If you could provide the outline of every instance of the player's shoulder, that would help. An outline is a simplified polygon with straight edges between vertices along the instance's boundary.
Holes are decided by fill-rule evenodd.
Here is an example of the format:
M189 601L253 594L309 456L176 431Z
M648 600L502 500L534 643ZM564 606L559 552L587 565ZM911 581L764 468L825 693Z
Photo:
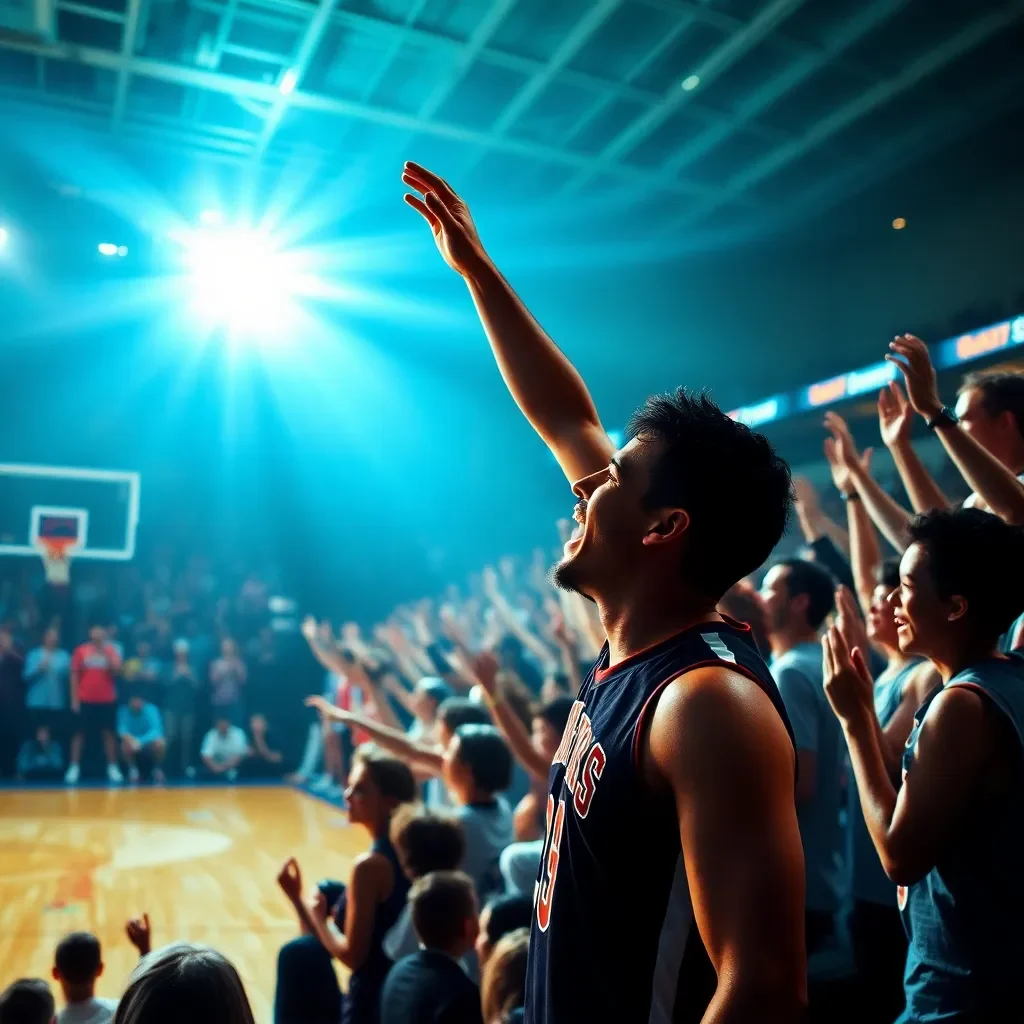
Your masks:
M730 716L741 715L741 720L754 719L769 714L777 718L778 714L762 683L741 666L724 663L697 666L683 670L665 686L659 698L656 713L672 719L678 718L689 729L723 715Z

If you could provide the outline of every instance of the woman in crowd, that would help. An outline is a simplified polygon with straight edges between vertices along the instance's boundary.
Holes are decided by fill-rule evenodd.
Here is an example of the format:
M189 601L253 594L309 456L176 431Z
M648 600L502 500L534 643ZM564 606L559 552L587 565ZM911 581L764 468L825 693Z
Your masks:
M320 1018L311 1015L309 999L313 983L329 994L331 983L337 988L329 958L336 958L351 971L347 995L342 1002L342 1024L374 1024L378 1021L381 989L392 962L383 950L383 938L398 920L410 887L388 835L392 813L401 805L416 800L416 782L407 765L368 744L356 749L345 795L351 824L362 826L371 836L371 850L355 859L349 881L331 901L326 886L319 887L311 904L302 903L302 875L294 858L288 861L277 880L297 911L304 929L310 933L285 945L279 954L275 1017L276 1024L315 1024ZM325 1020L330 1020L330 998L321 1000Z
M529 942L529 928L520 928L506 935L497 943L484 970L481 991L484 1024L501 1024L522 1018L516 1015L525 1002L526 965Z

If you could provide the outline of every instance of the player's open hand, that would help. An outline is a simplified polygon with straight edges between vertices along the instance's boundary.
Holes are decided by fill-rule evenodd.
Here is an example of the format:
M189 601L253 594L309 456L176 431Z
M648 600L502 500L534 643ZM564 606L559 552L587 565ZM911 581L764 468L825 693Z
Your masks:
M343 722L347 721L349 716L345 710L337 707L320 695L311 695L305 699L305 705L314 708L320 715L324 719L332 719Z
M464 276L488 260L467 206L444 179L414 162L406 162L402 176L403 182L424 197L406 193L404 197L406 203L418 211L429 224L439 251L450 267Z
M942 409L942 403L939 397L936 372L932 363L927 347L922 340L908 333L896 337L890 344L891 354L885 356L886 360L894 363L903 374L910 404L917 413L928 419L934 418Z
M879 394L877 407L879 419L880 433L884 444L890 448L909 441L913 423L914 413L898 381L891 381Z
M840 630L833 624L822 639L824 691L835 714L844 723L867 720L874 715L873 700L873 681L861 649L857 647L850 651Z
M141 918L130 919L127 923L125 929L128 938L138 951L141 957L147 955L151 950L151 928L148 913L144 913Z

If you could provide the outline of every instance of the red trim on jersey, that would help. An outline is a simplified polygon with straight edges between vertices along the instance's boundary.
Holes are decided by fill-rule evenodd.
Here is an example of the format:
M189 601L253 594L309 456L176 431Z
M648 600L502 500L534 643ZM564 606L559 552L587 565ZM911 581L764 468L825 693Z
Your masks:
M634 769L639 770L639 745L645 720L652 703L671 682L686 675L695 670L706 667L719 667L728 666L728 671L737 672L753 681L762 692L766 692L762 682L754 672L741 665L727 662L719 658L693 663L682 670L678 671L657 685L645 702L637 719L632 746L632 758Z
M595 670L595 683L601 683L610 675L621 668L648 654L660 646L667 644L694 630L720 626L722 622L739 632L750 632L751 628L749 624L741 622L719 612L720 620L707 620L696 623L666 638L638 651L612 666Z

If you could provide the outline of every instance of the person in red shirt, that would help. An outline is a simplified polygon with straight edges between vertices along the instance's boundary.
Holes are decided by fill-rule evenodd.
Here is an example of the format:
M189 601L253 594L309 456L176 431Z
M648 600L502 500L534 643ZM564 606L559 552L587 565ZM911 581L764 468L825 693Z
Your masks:
M71 708L75 718L75 730L71 745L70 764L64 780L69 784L76 784L80 777L80 759L86 734L101 736L107 761L107 779L113 783L120 783L124 780L117 763L116 728L116 676L121 666L121 658L115 647L109 643L103 626L94 625L90 628L89 641L76 647L72 658L70 691Z

